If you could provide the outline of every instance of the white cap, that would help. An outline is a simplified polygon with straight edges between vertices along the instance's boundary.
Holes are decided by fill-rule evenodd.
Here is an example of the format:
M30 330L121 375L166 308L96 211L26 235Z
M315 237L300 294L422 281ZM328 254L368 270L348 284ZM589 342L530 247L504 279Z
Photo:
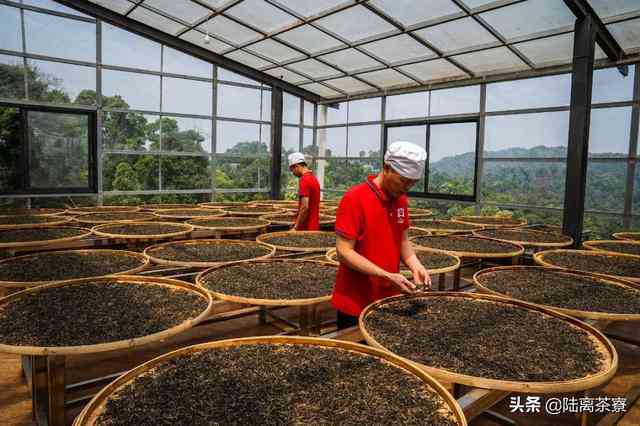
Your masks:
M299 152L291 153L288 157L289 166L292 166L297 164L306 162L304 154L303 154Z
M405 178L418 180L423 177L427 155L424 149L412 143L404 141L397 141L389 145L383 161L390 166L395 171Z

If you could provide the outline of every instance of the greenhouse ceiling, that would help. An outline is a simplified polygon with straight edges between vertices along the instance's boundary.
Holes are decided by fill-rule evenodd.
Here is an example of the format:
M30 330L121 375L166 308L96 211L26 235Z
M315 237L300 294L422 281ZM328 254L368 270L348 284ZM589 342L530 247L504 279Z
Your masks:
M232 0L90 0L95 4L234 61L330 100L408 90L454 82L462 84L510 76L538 75L572 64L573 30L576 17L562 0ZM640 58L640 0L586 0L623 50L627 60ZM595 59L606 63L608 55L597 45Z

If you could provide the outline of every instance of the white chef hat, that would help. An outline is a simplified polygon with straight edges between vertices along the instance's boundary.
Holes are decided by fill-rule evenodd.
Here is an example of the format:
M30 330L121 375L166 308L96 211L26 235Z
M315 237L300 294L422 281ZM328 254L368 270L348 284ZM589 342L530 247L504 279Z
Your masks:
M296 152L289 155L288 158L289 165L290 167L297 164L306 162L304 154L303 154L299 152Z
M388 147L383 161L403 177L417 180L422 178L424 173L426 159L427 155L424 149L412 143L404 141L395 141Z

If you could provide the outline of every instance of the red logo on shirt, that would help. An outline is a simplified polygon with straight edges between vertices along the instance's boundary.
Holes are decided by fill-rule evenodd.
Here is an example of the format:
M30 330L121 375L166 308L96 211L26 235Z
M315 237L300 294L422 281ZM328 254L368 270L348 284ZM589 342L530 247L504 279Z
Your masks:
M404 223L405 212L404 208L398 208L397 211L397 223L402 224Z

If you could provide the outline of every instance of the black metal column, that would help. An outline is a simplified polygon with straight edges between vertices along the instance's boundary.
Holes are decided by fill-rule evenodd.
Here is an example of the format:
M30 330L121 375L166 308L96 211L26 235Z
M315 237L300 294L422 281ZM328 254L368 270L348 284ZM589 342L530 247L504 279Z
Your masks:
M271 199L280 199L281 187L282 155L282 129L283 107L283 90L273 86L271 100L271 153L272 157L271 170Z
M588 156L588 148L591 106L594 57L596 35L592 16L585 16L576 20L575 29L570 114L565 195L563 221L563 232L573 237L576 245L580 245L583 227Z

